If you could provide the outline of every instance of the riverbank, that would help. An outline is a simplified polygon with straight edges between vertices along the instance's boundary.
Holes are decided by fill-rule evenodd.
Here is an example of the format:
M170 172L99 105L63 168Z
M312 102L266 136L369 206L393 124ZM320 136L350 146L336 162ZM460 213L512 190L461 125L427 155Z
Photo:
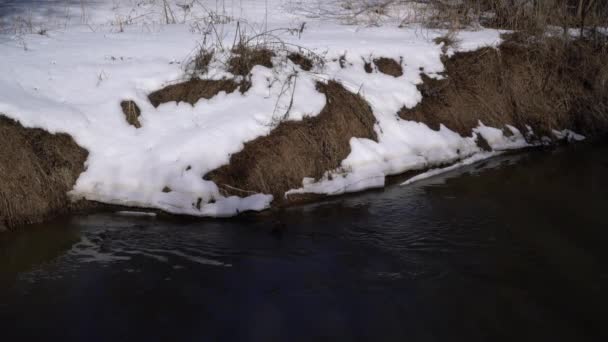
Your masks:
M315 198L383 187L388 176L415 173L464 161L476 160L510 150L553 144L560 140L576 141L608 131L608 55L606 41L558 35L509 34L493 29L448 30L388 25L356 28L328 18L313 19L276 7L271 14L274 20L261 31L252 23L265 17L253 8L248 26L241 19L208 17L187 23L164 25L154 32L142 32L137 25L121 27L120 32L83 32L78 29L28 35L1 47L4 63L0 67L0 112L19 123L2 123L11 133L3 152L2 168L10 175L2 191L4 206L0 216L6 227L42 220L51 215L69 210L71 201L141 208L181 215L221 217L308 201ZM21 168L11 168L12 160L22 154L30 156ZM299 30L286 29L295 19L302 20ZM224 34L209 35L209 29L219 27ZM57 145L68 149L52 155ZM89 52L75 60L77 50ZM74 78L75 67L85 76ZM42 137L40 129L55 134ZM33 204L18 199L29 198Z
M73 187L78 177L85 169L84 163L88 155L87 151L77 145L72 138L64 134L58 134L54 135L40 129L26 129L17 122L0 116L0 173L1 177L0 186L0 231L19 225L28 224L50 219L56 215L70 211L74 206L69 199L67 194Z

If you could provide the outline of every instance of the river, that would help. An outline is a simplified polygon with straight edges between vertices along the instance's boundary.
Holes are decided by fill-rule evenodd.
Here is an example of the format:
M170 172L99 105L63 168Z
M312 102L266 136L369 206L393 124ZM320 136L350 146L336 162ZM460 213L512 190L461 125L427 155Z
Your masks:
M608 144L583 144L503 156L407 186L391 185L384 189L324 200L319 203L222 220L204 220L128 216L105 213L68 217L0 236L0 331L4 341L45 340L115 341L119 340L228 341L390 340L395 341L608 340Z

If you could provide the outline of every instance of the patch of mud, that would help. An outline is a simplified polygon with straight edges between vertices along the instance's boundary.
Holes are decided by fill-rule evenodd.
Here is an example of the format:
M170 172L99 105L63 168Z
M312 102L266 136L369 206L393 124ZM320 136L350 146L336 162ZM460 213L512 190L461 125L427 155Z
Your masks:
M150 94L148 97L153 106L157 107L161 104L168 102L186 102L193 105L202 98L206 99L210 99L223 91L227 93L233 93L240 85L231 80L208 80L192 79L182 83L171 85Z
M338 83L332 81L327 84L317 84L318 90L326 95L327 104L319 115L296 122L287 121L283 122L267 136L259 138L246 144L242 151L231 156L229 165L224 166L208 174L205 178L212 180L227 194L242 196L251 193L265 193L274 195L276 203L284 202L284 193L288 190L301 187L303 178L308 177L319 179L326 171L336 169L350 152L350 137L377 139L374 129L375 118L369 105L358 95L349 92Z
M127 123L137 128L141 128L141 124L139 120L141 113L140 109L134 101L130 100L126 100L121 102L121 107L126 119Z
M0 184L0 226L11 227L43 221L59 214L66 212L72 206L66 192L71 190L78 177L85 170L84 163L88 155L86 150L78 146L70 136L63 134L51 134L40 129L31 129L25 128L16 122L0 115L0 174L2 178Z

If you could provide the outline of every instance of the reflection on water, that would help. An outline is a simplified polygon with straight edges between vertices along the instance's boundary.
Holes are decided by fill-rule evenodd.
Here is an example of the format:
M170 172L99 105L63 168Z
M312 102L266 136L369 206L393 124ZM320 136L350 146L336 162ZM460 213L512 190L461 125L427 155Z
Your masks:
M71 246L80 240L80 232L77 227L67 226L60 223L50 223L52 224L38 225L34 226L24 231L9 234L0 234L0 288L13 280L19 272L27 271L63 255Z
M172 340L355 340L514 340L606 340L608 267L608 216L608 146L577 145L556 150L504 156L414 184L331 199L322 203L224 220L174 220L101 214L72 218L11 235L0 236L0 325L4 337L24 339L111 340L117 339Z

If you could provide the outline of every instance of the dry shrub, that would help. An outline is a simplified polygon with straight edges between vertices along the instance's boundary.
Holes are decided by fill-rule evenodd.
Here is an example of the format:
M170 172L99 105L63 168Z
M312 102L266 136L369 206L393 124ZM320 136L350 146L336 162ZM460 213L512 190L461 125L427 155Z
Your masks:
M475 3L480 1L476 0L451 1L449 0L431 0L427 2L430 6L425 9L426 12L423 16L426 26L433 28L437 28L458 30L474 23L478 18L474 15L480 13Z
M560 27L565 31L569 28L578 28L583 35L594 35L598 33L597 28L608 26L608 1L602 0L424 0L425 6L421 7L423 21L426 26L433 28L444 28L456 31L463 28L484 26L505 29L523 31L533 35L542 36L549 27ZM421 2L416 0L393 0L393 2L408 3Z
M208 80L192 79L182 83L171 85L150 94L148 97L153 106L158 107L160 104L173 101L178 102L186 102L193 105L202 98L209 99L215 96L222 91L229 93L233 92L238 88L239 84L231 80Z
M604 0L544 0L540 1L518 0L462 0L454 3L459 7L460 13L476 20L487 26L523 31L536 34L542 34L549 25L565 28L578 28L582 31L604 26L608 23L608 2Z
M510 124L525 132L528 124L537 134L551 136L551 130L569 128L587 134L593 134L608 129L608 53L606 46L600 47L587 41L567 41L557 38L553 38L535 42L522 34L510 36L498 49L484 48L473 52L459 53L445 60L447 79L437 80L424 76L419 89L423 96L423 101L413 109L402 109L399 114L404 119L424 122L432 128L438 129L440 123L464 135L469 135L479 120L488 125L499 127Z
M273 194L276 201L282 202L284 193L290 189L301 187L303 178L308 177L319 179L326 171L337 169L350 152L350 137L377 139L374 129L375 118L369 105L358 95L349 92L338 83L332 81L327 84L317 84L318 90L326 95L327 104L319 115L298 122L284 121L268 135L247 143L242 151L231 156L230 163L208 174L205 178L213 180L223 190L228 194L245 195L251 192ZM235 187L243 191L234 191Z
M130 100L125 100L120 103L123 112L125 116L127 122L131 125L137 128L141 128L141 124L139 121L139 117L141 113L140 109L134 101Z
M260 65L269 68L273 68L272 59L274 53L267 48L255 46L250 46L242 43L235 46L232 50L233 56L228 60L227 71L235 75L242 76L248 76L255 65Z
M393 59L384 57L379 57L381 58L374 59L374 63L377 67L379 71L385 74L395 77L399 77L403 75L403 70L401 64Z
M0 115L0 226L12 227L19 225L38 222L67 211L70 207L70 201L66 193L72 189L78 177L85 170L84 163L88 155L87 151L77 145L72 138L64 134L51 134L40 129L26 129L18 123Z
M213 50L209 51L203 48L201 48L196 54L192 60L193 71L203 74L207 72L209 65L213 58L214 54Z

